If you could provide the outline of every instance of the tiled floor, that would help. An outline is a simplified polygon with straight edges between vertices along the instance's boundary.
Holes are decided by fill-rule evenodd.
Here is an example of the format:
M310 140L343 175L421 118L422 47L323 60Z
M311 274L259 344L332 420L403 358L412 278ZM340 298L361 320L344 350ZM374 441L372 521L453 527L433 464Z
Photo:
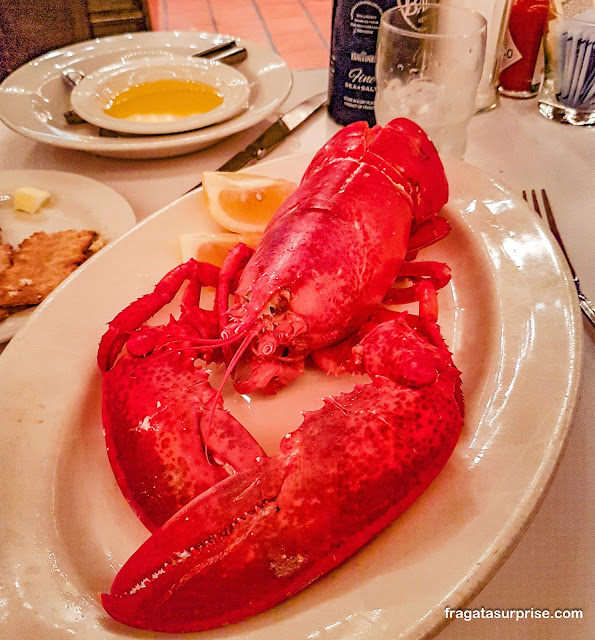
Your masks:
M273 48L294 70L319 68L328 64L332 5L332 0L149 0L149 4L154 30L165 30L204 31L230 34Z

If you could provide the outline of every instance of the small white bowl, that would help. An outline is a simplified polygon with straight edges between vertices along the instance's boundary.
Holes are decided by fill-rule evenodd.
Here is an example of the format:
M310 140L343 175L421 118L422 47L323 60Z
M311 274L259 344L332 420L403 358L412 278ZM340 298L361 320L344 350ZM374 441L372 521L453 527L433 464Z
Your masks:
M178 133L202 128L231 118L247 108L250 89L248 79L235 69L219 62L173 54L160 54L127 59L96 71L84 77L71 93L71 104L73 109L81 118L94 125L122 133L153 135ZM105 111L114 98L129 88L141 84L166 79L200 82L209 85L224 98L221 104L209 111L172 119L150 122L110 116Z

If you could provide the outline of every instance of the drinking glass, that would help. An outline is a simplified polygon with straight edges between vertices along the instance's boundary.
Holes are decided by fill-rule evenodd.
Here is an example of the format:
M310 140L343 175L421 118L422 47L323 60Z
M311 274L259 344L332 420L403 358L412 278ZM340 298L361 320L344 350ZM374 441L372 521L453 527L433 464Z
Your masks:
M555 12L551 12L547 30L544 40L545 66L545 77L538 96L539 112L547 118L560 122L575 125L595 125L595 12L591 9L573 17Z
M499 73L505 48L506 34L511 6L511 0L441 0L441 3L469 9L478 12L487 20L486 50L483 70L476 95L475 108L476 113L482 113L497 107L499 99L498 89L499 79Z
M409 4L391 9L382 14L377 43L376 64L377 92L375 102L376 123L384 125L395 117L407 117L422 127L433 141L439 152L462 158L466 149L468 124L475 111L475 98L484 63L487 24L484 16L466 9L430 3L426 4Z

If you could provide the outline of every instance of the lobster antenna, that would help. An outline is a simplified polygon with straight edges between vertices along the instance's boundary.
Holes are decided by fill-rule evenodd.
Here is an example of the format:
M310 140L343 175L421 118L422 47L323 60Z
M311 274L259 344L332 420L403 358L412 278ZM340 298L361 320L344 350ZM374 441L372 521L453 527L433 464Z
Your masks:
M244 337L240 334L224 338L218 338L214 339L200 338L196 339L195 342L198 346L204 347L208 346L209 347L216 348L229 345L234 343L243 338Z
M214 418L214 414L217 407L218 402L221 397L223 388L241 357L249 346L254 337L257 335L261 328L259 323L255 323L251 331L246 332L242 342L232 358L226 369L223 379L220 384L212 401L212 406L209 412L205 430L201 428L204 445L205 455L208 460L208 450L207 445L208 435Z

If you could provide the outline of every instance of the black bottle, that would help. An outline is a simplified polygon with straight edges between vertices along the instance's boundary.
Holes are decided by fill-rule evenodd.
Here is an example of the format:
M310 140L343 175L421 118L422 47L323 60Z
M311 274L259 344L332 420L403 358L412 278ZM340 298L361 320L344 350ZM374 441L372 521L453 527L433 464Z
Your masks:
M398 4L398 0L334 0L333 6L329 80L329 114L338 123L343 125L360 120L365 120L371 125L375 124L374 101L376 88L375 73L375 64L376 42L382 12Z

